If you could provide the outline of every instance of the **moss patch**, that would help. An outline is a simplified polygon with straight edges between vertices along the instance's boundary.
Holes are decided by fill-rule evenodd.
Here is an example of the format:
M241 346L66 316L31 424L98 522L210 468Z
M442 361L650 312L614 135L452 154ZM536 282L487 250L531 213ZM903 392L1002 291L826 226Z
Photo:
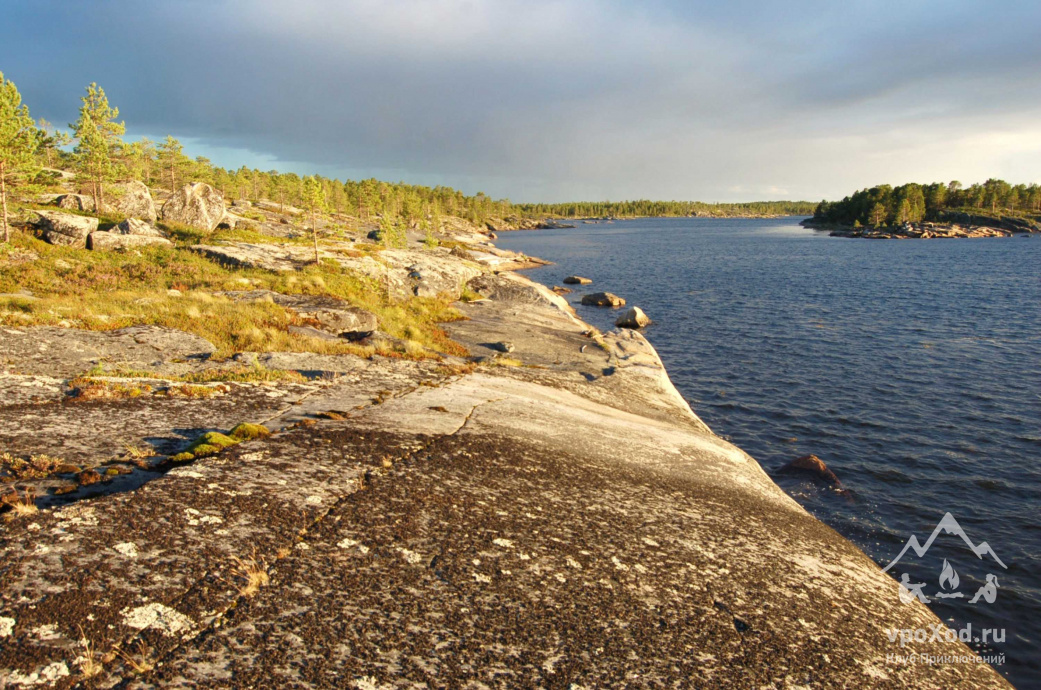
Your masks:
M198 458L211 456L219 453L224 449L251 440L266 438L272 434L267 428L259 424L243 422L237 425L227 434L213 431L207 432L196 438L186 450L170 457L170 461L176 463L188 462Z
M271 432L263 425L243 422L239 424L232 429L230 433L231 438L242 441L266 438L270 436Z

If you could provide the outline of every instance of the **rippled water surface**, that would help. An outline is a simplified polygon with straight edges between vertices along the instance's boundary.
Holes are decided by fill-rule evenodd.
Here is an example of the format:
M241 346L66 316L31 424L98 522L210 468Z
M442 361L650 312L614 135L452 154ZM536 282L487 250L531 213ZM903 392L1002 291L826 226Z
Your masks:
M582 293L606 289L641 307L657 322L645 332L661 355L676 386L711 428L749 452L801 504L885 566L913 533L923 542L946 511L952 513L975 543L987 541L1008 569L998 569L999 597L991 606L932 603L935 612L953 624L1006 628L1005 665L999 669L1019 687L1041 687L1041 287L1041 238L899 241L841 239L798 227L796 220L643 219L499 236L498 246L553 260L557 264L530 272L531 277L551 286L570 274L588 275L595 283L569 296L582 318L604 329L612 327L615 311L577 305ZM775 472L788 460L810 453L820 456L842 481L847 493ZM981 580L965 571L962 589Z

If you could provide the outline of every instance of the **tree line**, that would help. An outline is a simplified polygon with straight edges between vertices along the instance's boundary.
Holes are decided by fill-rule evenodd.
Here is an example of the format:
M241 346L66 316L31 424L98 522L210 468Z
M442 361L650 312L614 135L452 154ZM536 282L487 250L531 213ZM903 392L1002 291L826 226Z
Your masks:
M102 209L106 183L136 180L169 195L188 182L207 182L219 190L229 199L268 200L309 210L312 219L317 210L354 215L365 221L378 219L381 227L393 236L402 234L401 227L427 226L449 214L480 224L491 218L517 215L520 211L508 200L495 200L482 192L471 196L446 186L431 187L371 179L342 181L318 175L307 176L241 167L235 171L214 165L205 157L189 157L178 140L170 135L159 143L145 138L132 142L124 141L125 123L118 120L120 110L110 104L104 90L94 82L87 87L76 122L69 124L70 134L44 120L33 120L15 85L0 72L0 201L3 205L4 236L7 240L7 187L49 181L45 168L73 169L82 188L93 197L95 209Z
M789 201L772 201L712 204L692 201L667 201L634 200L617 202L574 202L551 204L517 204L523 214L533 217L589 218L662 217L707 216L719 217L809 215L814 212L813 202Z
M1003 180L992 178L983 183L964 187L961 182L923 184L911 183L895 187L883 185L861 190L836 202L821 201L813 213L813 221L838 225L882 227L938 219L946 210L971 210L997 215L1003 214L1016 215L1041 212L1041 188L1036 184L1027 185L1023 184L1013 185Z

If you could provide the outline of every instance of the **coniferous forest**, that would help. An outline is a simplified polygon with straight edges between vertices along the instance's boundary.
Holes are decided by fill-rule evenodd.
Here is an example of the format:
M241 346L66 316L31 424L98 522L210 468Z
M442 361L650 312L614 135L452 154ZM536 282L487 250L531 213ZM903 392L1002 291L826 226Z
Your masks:
M1027 185L1023 184L1014 185L999 179L990 179L985 182L964 187L961 182L922 184L911 183L895 187L883 185L861 190L836 202L821 201L813 213L813 223L861 227L879 227L915 223L925 220L939 220L945 211L966 211L978 215L1000 217L1004 215L1029 217L1041 213L1041 188L1036 184Z
M309 177L272 170L264 171L243 166L234 170L221 167L202 156L191 157L177 138L125 140L126 126L100 86L88 85L77 120L66 130L44 120L33 120L15 85L1 74L4 135L0 140L0 180L7 186L46 186L58 176L58 169L76 171L83 193L101 198L107 183L137 179L152 188L174 190L189 181L208 182L228 198L255 201L267 199L291 206L307 206L308 184L319 187L329 209L365 220L388 217L408 224L432 214L453 215L481 224L491 218L702 216L726 217L735 216L809 215L814 208L811 202L774 201L714 204L685 201L580 202L549 204L513 204L507 199L494 199L481 192L469 195L446 186L431 187L373 179L343 181L317 175Z

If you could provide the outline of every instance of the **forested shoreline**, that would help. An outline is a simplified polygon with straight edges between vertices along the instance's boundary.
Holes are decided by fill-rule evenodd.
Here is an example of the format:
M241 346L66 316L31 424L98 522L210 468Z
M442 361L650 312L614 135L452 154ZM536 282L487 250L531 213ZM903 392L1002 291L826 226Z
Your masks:
M726 203L710 203L691 201L667 201L633 200L617 202L572 202L549 204L516 204L522 213L530 217L552 217L574 219L589 218L680 217L698 216L720 217L809 216L814 212L815 203L802 201L773 201Z
M1041 212L1041 188L1036 184L1011 184L1003 180L992 178L981 184L973 184L967 187L958 182L923 184L911 183L899 186L881 185L861 190L836 202L821 201L813 212L812 224L876 228L918 223L924 221L943 221L949 212L966 212L975 216L1031 218Z

